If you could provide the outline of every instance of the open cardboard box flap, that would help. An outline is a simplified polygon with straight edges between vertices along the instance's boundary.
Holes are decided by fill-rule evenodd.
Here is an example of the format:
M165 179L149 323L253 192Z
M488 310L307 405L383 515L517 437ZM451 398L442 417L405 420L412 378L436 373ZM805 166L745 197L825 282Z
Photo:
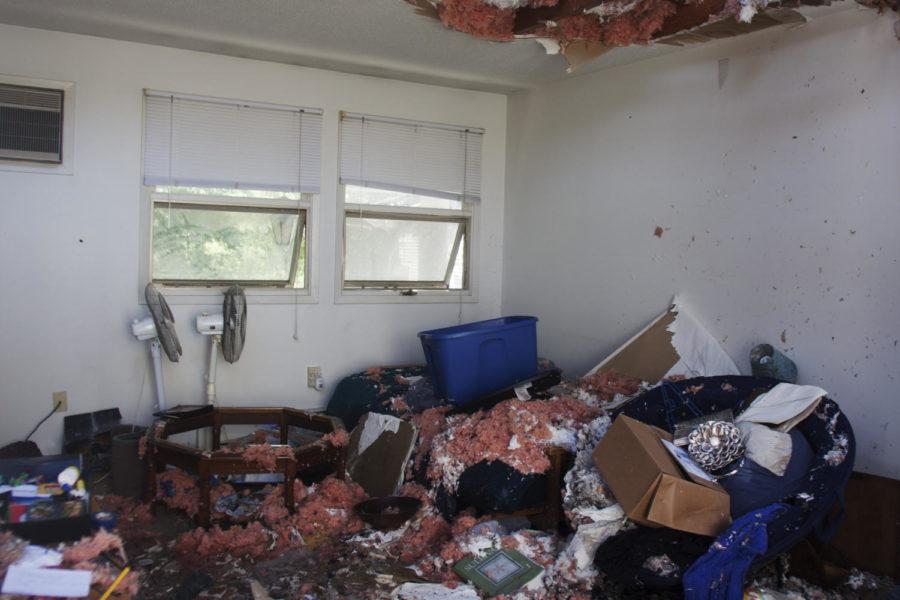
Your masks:
M621 414L615 421L597 447L593 455L595 464L629 518L640 524L651 526L664 526L696 534L716 536L730 524L730 499L728 493L716 483L691 476L682 469L661 443L662 438L671 442L671 434Z

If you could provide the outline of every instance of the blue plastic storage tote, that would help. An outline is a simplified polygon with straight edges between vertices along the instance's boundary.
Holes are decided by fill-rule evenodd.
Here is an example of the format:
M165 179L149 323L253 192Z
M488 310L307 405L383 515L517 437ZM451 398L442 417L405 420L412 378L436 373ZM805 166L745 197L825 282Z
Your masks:
M434 385L439 394L453 404L465 404L485 395L509 387L537 374L536 327L537 318L528 316L510 316L418 333L420 338Z

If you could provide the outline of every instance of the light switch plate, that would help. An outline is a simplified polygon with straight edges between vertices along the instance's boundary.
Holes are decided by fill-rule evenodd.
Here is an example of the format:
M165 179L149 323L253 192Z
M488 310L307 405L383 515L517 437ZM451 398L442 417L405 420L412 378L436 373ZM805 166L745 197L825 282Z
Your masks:
M52 407L59 405L59 408L56 408L55 412L65 412L68 410L67 391L58 391L52 393Z

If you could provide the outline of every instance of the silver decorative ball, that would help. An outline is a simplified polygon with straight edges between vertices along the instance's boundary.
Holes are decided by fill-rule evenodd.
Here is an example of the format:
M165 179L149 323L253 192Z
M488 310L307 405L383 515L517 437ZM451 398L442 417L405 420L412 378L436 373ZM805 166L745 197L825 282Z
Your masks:
M724 421L708 421L697 426L688 436L688 453L704 470L713 473L722 469L744 455L745 450L740 429L732 423Z

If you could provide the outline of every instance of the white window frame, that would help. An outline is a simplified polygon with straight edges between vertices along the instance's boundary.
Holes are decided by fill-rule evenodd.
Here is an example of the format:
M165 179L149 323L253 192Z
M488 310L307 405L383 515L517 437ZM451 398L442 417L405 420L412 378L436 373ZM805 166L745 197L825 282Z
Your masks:
M398 303L405 304L438 303L474 303L478 301L477 291L478 273L478 235L477 204L463 202L461 210L395 206L371 204L346 204L346 186L339 183L337 191L335 270L335 304L364 303ZM467 286L462 290L426 289L417 289L413 286L402 286L398 289L380 289L376 288L344 289L345 236L346 218L349 211L354 214L359 211L364 215L393 215L460 218L467 219L464 259L468 261L464 269ZM416 291L415 295L404 294L410 287Z
M0 171L4 171L58 175L73 175L75 162L75 129L76 113L75 94L76 90L74 82L43 79L4 74L0 74L0 83L12 85L60 90L64 92L63 102L62 163L44 163L29 161L6 159L0 159Z
M138 293L140 303L144 303L144 284L152 279L152 220L154 203L172 202L173 206L178 204L207 205L214 207L238 207L283 208L306 211L305 233L306 237L304 288L253 286L245 286L245 294L250 304L312 304L318 302L318 278L316 262L313 258L318 237L318 205L321 194L312 195L312 199L262 198L235 195L221 196L158 192L155 186L142 186L140 281ZM157 284L163 289L168 302L175 305L184 304L208 305L220 302L223 293L230 284L190 285L173 285Z

